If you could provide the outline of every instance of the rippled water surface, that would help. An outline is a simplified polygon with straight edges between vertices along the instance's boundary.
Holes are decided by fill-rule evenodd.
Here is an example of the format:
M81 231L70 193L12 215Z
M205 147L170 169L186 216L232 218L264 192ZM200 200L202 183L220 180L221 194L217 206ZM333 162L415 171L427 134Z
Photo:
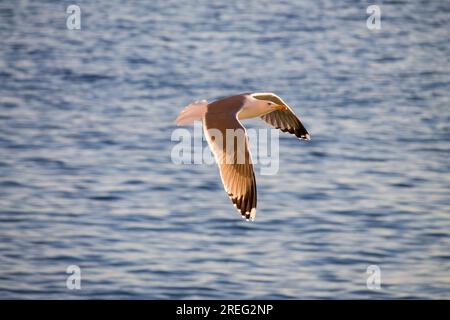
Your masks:
M381 1L382 29L374 32L366 28L366 1L118 1L78 1L82 14L81 30L66 30L66 8L73 1L0 1L0 298L121 298L125 299L198 298L282 298L450 298L450 35L450 5L448 1ZM215 165L178 165L171 162L172 135L176 114L192 100L224 96L249 91L274 91L295 109L314 138L308 144L285 134L280 135L280 159L278 175L260 175L257 167L258 211L256 222L245 222L237 215L221 185ZM78 264L82 273L81 290L66 289L66 267ZM381 268L381 290L371 291L366 287L367 267L374 264ZM265 127L261 121L246 121L247 127Z

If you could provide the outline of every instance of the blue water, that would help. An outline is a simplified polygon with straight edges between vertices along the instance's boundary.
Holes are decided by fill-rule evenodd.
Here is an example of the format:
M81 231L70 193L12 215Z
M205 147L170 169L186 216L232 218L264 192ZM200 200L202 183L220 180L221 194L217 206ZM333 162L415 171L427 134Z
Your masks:
M82 9L81 30L67 30L65 9L72 1L0 1L0 298L103 299L221 298L240 299L450 298L450 3L446 1L241 1L75 1ZM280 139L280 171L274 176L260 175L257 167L258 211L256 222L245 222L239 217L222 188L215 165L176 165L170 159L174 121L180 109L193 100L224 96L249 91L274 91L296 110L314 139L305 143L283 133ZM366 7L371 4L380 4L382 27L378 32L366 29ZM81 269L81 290L66 289L66 267L77 264ZM381 290L368 290L366 268L373 263L381 268ZM261 121L250 120L247 127L265 126Z

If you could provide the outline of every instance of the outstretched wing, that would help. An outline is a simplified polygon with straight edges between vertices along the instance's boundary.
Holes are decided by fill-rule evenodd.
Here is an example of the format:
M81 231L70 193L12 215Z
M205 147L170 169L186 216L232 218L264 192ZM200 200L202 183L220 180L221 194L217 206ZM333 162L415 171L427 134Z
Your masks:
M256 213L257 194L255 177L245 129L237 118L237 113L242 105L237 101L225 101L220 103L234 103L233 108L226 108L226 105L221 106L213 105L209 107L204 118L204 131L209 145L214 155L219 168L221 179L225 190L243 218L254 220Z
M289 107L285 110L276 110L262 116L261 117L264 121L276 128L284 132L288 132L294 135L303 140L310 140L310 135L301 122Z
M295 135L300 139L306 140L310 140L310 135L292 109L280 98L274 94L269 93L265 94L254 94L253 97L257 99L264 100L268 100L280 105L286 106L286 110L279 110L273 111L262 116L261 117L264 121L276 128L284 132L288 132Z

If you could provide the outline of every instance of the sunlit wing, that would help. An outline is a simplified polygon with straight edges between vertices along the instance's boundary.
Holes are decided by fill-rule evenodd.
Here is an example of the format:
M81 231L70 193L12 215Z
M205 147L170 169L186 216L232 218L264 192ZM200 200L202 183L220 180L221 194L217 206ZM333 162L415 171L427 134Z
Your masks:
M204 118L204 129L206 138L218 164L221 178L225 190L232 201L242 216L247 219L254 219L256 214L257 194L255 176L248 143L248 139L244 128L237 118L237 112L227 113L229 112L207 112ZM227 140L227 129L235 130L236 134L234 148L227 149ZM215 128L221 137L213 133ZM224 139L219 142L219 138Z

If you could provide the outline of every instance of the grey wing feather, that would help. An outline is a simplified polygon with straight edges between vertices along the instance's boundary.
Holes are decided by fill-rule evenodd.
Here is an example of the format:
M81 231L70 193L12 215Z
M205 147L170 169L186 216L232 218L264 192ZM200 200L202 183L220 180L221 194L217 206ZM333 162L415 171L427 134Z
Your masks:
M262 116L261 117L264 121L276 128L284 132L288 132L296 136L301 139L306 140L310 140L310 135L296 115L292 111L289 107L287 110L279 110L273 111Z

